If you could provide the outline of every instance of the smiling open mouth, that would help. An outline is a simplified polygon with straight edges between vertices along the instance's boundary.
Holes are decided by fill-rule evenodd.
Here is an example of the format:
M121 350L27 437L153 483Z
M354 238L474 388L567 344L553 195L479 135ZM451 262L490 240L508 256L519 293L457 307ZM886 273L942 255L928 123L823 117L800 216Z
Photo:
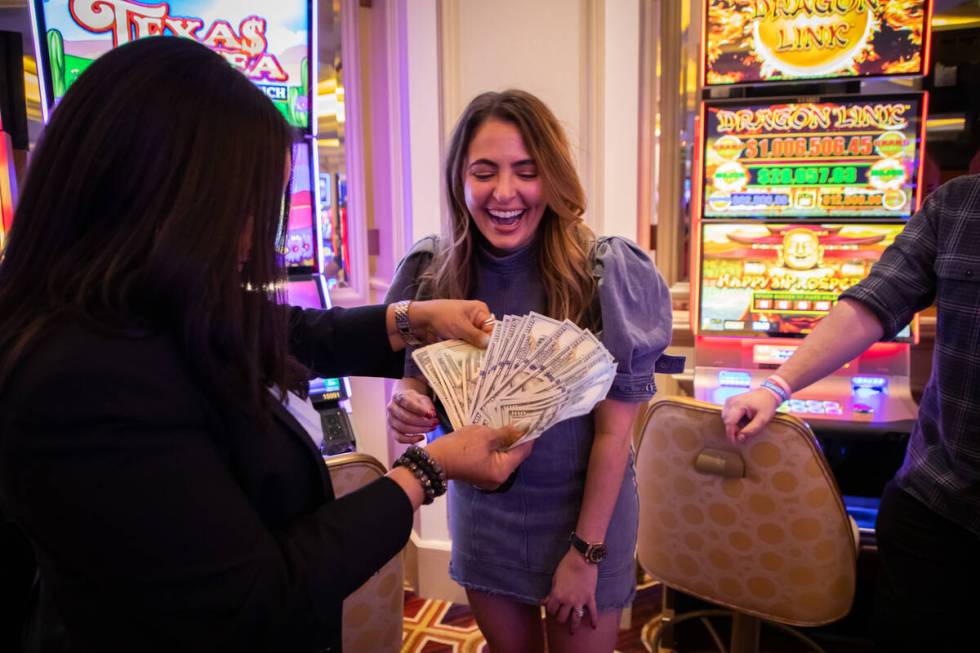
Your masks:
M526 213L526 209L520 209L504 211L487 209L487 213L494 223L503 226L509 226L515 224Z

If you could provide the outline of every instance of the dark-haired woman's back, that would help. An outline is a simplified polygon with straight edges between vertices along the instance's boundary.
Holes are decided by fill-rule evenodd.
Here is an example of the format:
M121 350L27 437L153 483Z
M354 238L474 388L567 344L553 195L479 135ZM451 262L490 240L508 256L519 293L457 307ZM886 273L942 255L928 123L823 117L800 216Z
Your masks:
M267 428L209 399L210 393L195 380L173 338L161 332L103 330L69 319L41 339L14 373L16 378L0 396L0 496L34 541L44 582L31 639L37 650L102 651L336 650L339 641L341 600L400 549L412 521L403 496L393 483L376 484L336 502L311 440L284 409L275 410ZM296 330L299 341L323 341L323 318L315 329ZM322 512L330 512L330 522L345 524L342 532L315 523ZM384 371L384 357L361 362ZM66 628L71 637L57 641ZM360 349L355 341L344 349Z

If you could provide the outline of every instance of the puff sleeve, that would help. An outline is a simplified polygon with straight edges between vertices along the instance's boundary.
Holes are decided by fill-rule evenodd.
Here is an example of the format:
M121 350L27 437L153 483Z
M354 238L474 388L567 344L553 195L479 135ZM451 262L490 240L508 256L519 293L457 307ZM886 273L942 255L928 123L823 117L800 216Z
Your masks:
M390 286L382 303L387 304L403 300L428 299L419 296L420 282L422 276L430 265L435 255L438 244L438 236L431 235L423 238L416 242L411 249L400 262L396 269ZM421 371L417 368L411 354L416 347L408 346L405 351L405 360L404 377L422 377Z
M594 273L598 281L598 299L600 304L602 327L600 338L604 345L617 361L617 372L607 398L630 402L645 402L655 394L654 371L663 371L658 363L670 342L672 329L672 310L668 287L647 254L634 243L622 238L599 238L594 257Z

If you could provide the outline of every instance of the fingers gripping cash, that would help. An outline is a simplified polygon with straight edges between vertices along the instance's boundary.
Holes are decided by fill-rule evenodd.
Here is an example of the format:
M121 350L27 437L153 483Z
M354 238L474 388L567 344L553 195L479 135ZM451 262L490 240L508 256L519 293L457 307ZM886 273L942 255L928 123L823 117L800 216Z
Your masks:
M443 404L452 425L456 430L467 424L495 427L512 425L525 433L513 446L535 439L557 422L589 413L609 392L616 370L615 361L595 335L568 320L558 321L533 312L525 316L507 316L495 325L487 349L483 350L458 340L447 340L416 350L412 357Z

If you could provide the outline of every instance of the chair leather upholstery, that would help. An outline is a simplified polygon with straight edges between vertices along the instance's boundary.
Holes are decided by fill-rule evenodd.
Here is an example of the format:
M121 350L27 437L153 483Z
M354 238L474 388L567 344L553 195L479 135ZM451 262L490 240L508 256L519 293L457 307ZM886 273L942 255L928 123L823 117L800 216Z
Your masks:
M668 398L652 405L645 416L636 464L640 504L638 559L647 572L670 587L763 619L801 626L819 625L838 620L850 610L856 583L856 542L839 491L813 434L800 419L779 414L762 433L741 445L728 443L718 406L685 398ZM693 463L703 448L741 453L745 468L744 477L732 479L696 471Z

